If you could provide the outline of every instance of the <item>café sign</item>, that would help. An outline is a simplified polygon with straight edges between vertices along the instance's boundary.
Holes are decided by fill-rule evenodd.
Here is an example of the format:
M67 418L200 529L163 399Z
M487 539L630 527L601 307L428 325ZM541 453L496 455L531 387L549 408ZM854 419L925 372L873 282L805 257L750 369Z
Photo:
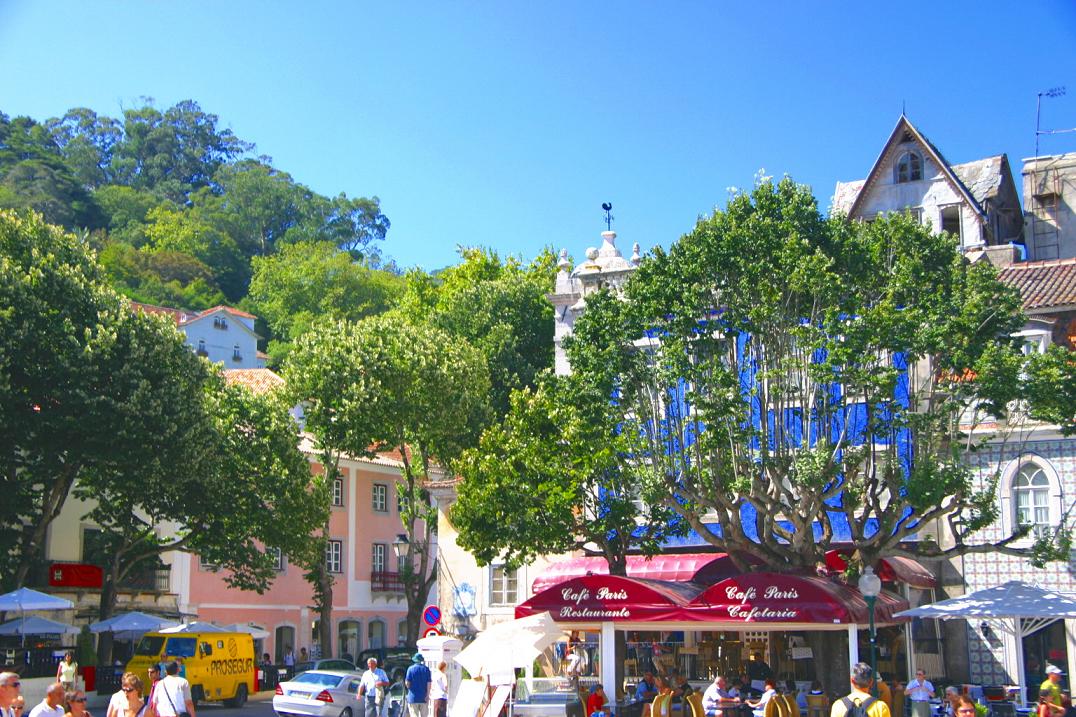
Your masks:
M798 590L794 587L783 588L773 585L759 587L751 586L745 587L734 584L725 587L724 594L727 601L720 606L725 609L729 618L746 622L759 621L795 621L799 616L799 610L794 604L800 597Z

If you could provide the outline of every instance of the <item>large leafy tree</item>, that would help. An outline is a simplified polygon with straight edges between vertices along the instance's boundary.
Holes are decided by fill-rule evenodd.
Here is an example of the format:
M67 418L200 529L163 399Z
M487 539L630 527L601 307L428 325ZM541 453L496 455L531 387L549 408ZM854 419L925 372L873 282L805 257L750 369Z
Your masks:
M511 391L534 386L541 371L553 365L553 311L545 295L552 290L556 259L548 249L526 265L514 256L502 260L494 251L478 248L460 248L462 261L431 276L416 270L407 275L408 290L400 300L400 310L416 321L424 321L466 340L482 352L489 366L491 383L491 405L496 416L503 416L508 410Z
M170 321L136 312L103 284L99 268L84 241L42 221L41 216L0 212L0 421L0 478L5 499L0 506L0 531L5 549L0 555L4 583L22 585L32 564L39 560L50 523L57 518L71 492L98 501L89 514L103 530L112 561L101 603L106 617L115 601L115 583L127 571L168 550L195 550L231 570L229 581L244 588L261 589L269 578L268 561L258 547L275 547L306 560L310 554L305 531L294 531L294 525L319 525L327 509L323 486L310 478L308 466L297 446L297 429L280 397L251 397L238 388L224 386L214 367L194 355ZM171 534L160 531L164 524L174 525Z
M303 402L307 429L314 434L328 476L334 473L341 455L368 456L379 450L396 450L402 463L402 479L398 485L403 529L411 545L411 559L402 574L408 608L408 642L416 641L423 603L435 579L435 562L430 550L436 519L424 483L436 463L449 471L464 449L474 444L488 414L489 375L482 355L465 341L426 325L409 323L397 315L383 315L356 322L329 322L300 337L285 364L286 381L296 400ZM329 646L331 637L331 591L321 595L322 646Z
M253 274L248 301L252 310L265 320L272 334L268 350L274 361L279 362L286 356L294 340L321 322L335 320L357 320L388 310L403 290L402 278L388 272L369 268L332 243L323 241L304 241L285 245L274 255L253 258Z

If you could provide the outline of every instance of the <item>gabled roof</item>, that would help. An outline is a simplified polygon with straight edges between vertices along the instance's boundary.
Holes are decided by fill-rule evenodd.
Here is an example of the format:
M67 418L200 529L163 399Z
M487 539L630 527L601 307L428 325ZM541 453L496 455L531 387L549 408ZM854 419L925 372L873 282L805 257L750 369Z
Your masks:
M258 319L255 315L242 311L236 308L224 305L219 305L203 311L198 314L199 318L207 316L220 311L224 311L237 316L254 320Z
M936 147L902 114L899 118L890 136L867 176L862 182L847 212L849 217L856 216L868 191L880 176L885 159L890 152L896 145L901 143L905 134L909 134L935 162L942 170L943 174L956 190L983 219L987 217L980 203ZM837 193L847 195L852 189L853 183L848 183L843 190L839 183ZM840 206L835 198L835 206Z
M225 369L224 374L225 380L230 384L239 384L246 387L256 394L263 394L280 387L285 383L283 378L268 368L254 368L252 369Z
M998 277L1001 281L1014 287L1020 292L1024 310L1033 310L1076 305L1076 258L1067 258L1054 260L1013 263L999 270Z
M163 315L171 318L177 326L181 325L193 318L197 318L198 314L175 308L154 305L131 301L130 304L133 310L152 315Z

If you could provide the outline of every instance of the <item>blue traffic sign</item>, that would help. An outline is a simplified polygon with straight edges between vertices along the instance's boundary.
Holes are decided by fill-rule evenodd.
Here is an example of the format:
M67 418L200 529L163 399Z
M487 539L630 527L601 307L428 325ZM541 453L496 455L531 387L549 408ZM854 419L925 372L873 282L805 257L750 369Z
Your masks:
M423 619L426 624L430 626L435 626L440 623L441 617L441 611L439 607L435 605L430 605L425 608L423 615Z

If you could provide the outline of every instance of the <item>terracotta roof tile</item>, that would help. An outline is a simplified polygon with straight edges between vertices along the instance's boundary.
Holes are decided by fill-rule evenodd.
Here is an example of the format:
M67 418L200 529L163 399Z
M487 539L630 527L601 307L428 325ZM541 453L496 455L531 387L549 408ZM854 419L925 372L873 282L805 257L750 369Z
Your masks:
M1076 257L1056 260L1014 263L1000 270L999 275L1000 280L1016 288L1020 292L1024 310L1030 310L1064 306L1076 304Z
M255 315L245 312L236 308L224 305L219 305L198 313L198 317L203 317L211 314L219 310L223 310L235 315L246 318L254 319L258 318Z
M132 301L131 306L133 310L152 315L163 315L170 316L175 322L177 326L182 324L197 316L197 314L179 309L148 304Z
M253 369L229 369L224 371L225 380L230 384L242 384L256 394L263 394L280 387L285 383L283 378L268 368L255 368Z

